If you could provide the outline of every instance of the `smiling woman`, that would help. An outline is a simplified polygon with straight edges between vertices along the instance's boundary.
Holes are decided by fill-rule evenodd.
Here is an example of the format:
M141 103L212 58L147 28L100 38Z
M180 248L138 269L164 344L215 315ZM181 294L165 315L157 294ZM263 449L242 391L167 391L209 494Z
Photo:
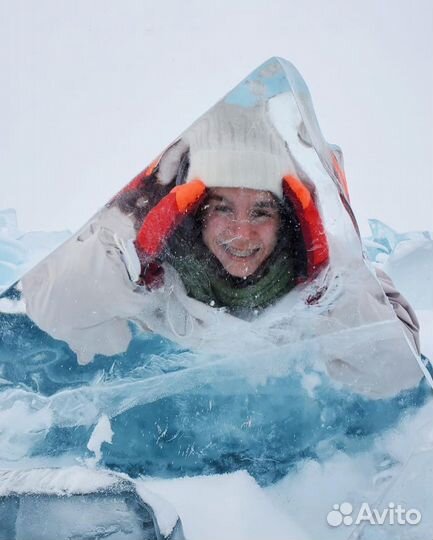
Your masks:
M270 191L247 188L216 188L211 189L195 216L178 228L169 241L169 260L180 276L189 296L214 307L224 307L227 312L249 320L292 289L301 275L300 269L305 266L305 254L300 236L299 223L289 205L283 203Z
M357 226L350 203L340 150L326 142L318 126L307 87L293 65L275 57L262 65L198 120L117 195L74 236L22 280L27 313L44 331L67 342L82 364L91 361L96 354L111 355L127 351L134 331L153 332L190 349L226 354L240 343L265 351L275 346L322 340L322 362L331 377L364 394L381 397L415 386L423 376L418 361L418 326L414 313L386 276L374 272L364 260ZM374 353L352 336L369 334L375 328ZM389 378L389 365L397 366L398 377Z
M211 191L204 213L203 240L208 249L215 255L228 273L233 276L244 278L251 276L266 261L273 251L277 243L280 220L278 205L273 195L269 192L249 189L235 188L216 188Z

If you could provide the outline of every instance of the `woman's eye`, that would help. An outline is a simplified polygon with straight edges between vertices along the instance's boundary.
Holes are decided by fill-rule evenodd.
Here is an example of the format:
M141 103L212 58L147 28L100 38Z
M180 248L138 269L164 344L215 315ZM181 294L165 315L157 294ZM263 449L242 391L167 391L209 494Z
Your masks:
M251 213L251 217L254 218L271 218L272 216L271 212L264 210L256 210Z
M214 207L214 211L222 213L228 213L232 210L231 209L229 206L225 205L217 205Z

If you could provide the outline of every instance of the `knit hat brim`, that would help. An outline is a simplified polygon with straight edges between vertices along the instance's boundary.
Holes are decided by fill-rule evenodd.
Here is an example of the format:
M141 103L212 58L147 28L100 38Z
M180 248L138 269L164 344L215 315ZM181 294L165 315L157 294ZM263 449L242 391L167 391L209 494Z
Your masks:
M269 191L281 199L283 195L282 190L282 180L284 176L295 174L295 168L286 145L284 141L270 120L266 106L259 106L248 108L237 105L220 102L196 122L183 134L182 138L189 148L189 167L186 182L197 179L201 180L209 187L238 187Z
M233 150L218 148L220 149L196 151L191 159L188 179L202 179L209 188L217 187L230 188L246 188L269 191L281 200L283 196L282 185L283 177L293 173L293 166L288 155L280 154L272 154L261 151Z

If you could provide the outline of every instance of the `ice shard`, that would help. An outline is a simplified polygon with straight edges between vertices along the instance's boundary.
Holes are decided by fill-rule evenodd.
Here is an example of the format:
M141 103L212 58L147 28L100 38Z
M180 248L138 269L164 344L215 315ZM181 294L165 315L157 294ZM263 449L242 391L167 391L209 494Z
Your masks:
M403 332L373 270L364 259L356 223L351 209L340 149L326 142L317 123L308 89L299 73L290 63L274 57L262 65L191 126L68 241L27 275L22 281L28 314L40 328L68 344L83 364L89 362L96 354L111 355L126 351L131 339L130 321L145 331L152 331L193 350L227 351L224 346L243 335L247 342L265 350L269 343L289 342L331 334L344 341L348 331L375 325L390 327L387 331L407 360L401 364L404 387L411 387L420 379L415 350ZM236 240L237 215L227 221L230 231L206 242L206 208L214 190L251 190L269 193L282 214L277 247L267 261L260 260L266 249L261 239ZM386 337L376 340L374 355L382 357L379 367L371 352L356 346L344 357L324 348L331 376L370 394L393 394L384 373L394 361L396 345L390 347ZM242 277L249 283L236 285L233 279L249 265L254 272ZM362 375L377 369L376 383ZM225 211L211 205L211 216ZM260 221L248 214L244 221Z
M262 485L276 481L302 459L325 459L342 449L350 453L369 446L376 436L427 400L428 389L422 379L425 368L408 328L398 319L373 267L366 260L349 197L340 148L327 143L320 131L306 84L292 64L274 57L259 67L186 130L71 237L4 294L10 310L2 315L0 358L3 390L0 394L0 438L3 460L68 453L83 458L93 426L103 414L112 421L113 443L102 445L103 463L129 473L167 477L248 469ZM13 305L25 302L25 313Z

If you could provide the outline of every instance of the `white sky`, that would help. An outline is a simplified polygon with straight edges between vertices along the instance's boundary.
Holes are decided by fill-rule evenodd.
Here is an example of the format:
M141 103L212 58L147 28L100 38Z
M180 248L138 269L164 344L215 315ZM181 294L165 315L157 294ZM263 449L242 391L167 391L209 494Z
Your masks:
M76 229L182 131L258 65L272 55L281 56L295 64L308 83L324 137L343 148L352 201L363 232L367 232L366 218L375 216L399 230L433 229L433 185L432 146L433 138L432 83L433 3L429 0L365 0L361 2L342 0L221 0L217 2L161 0L0 0L0 208L16 207L22 230Z

